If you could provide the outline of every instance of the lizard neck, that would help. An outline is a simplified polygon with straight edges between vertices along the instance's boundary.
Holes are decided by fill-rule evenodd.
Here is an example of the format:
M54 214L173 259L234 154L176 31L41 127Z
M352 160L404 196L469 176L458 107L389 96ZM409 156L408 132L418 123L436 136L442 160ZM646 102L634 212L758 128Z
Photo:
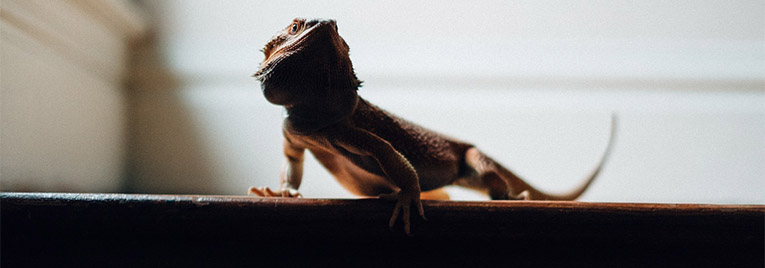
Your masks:
M343 98L335 98L322 103L310 104L303 104L285 107L288 116L284 119L283 126L288 133L300 135L309 135L329 126L347 119L355 112L359 102L359 98L355 90L345 92L353 92L352 96L348 96Z

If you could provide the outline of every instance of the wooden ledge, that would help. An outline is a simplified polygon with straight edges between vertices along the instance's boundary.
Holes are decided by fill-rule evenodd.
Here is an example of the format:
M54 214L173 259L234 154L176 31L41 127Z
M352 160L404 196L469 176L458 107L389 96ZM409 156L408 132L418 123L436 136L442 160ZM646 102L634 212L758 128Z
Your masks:
M375 199L345 200L160 195L30 193L0 193L3 267L22 266L143 266L157 264L203 266L336 266L340 264L369 267L424 266L460 267L505 265L516 266L545 266L549 265L584 266L710 266L763 267L765 216L765 205L638 204L610 203L497 201L485 202L424 201L427 220L413 219L413 237L405 236L399 222L392 231L386 226L394 204Z

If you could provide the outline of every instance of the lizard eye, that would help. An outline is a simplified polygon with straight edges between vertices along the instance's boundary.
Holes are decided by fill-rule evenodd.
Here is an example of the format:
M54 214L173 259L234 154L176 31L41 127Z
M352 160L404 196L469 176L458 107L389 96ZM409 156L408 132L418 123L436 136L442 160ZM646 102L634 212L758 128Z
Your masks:
M290 34L296 34L298 30L298 25L297 23L293 23L291 27Z

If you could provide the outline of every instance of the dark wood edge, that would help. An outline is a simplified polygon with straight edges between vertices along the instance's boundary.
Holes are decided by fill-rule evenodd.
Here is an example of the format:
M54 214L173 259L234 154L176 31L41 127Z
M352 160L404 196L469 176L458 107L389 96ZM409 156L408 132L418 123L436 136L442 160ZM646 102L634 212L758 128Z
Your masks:
M43 193L1 192L0 200L8 202L19 202L31 205L38 204L42 205L96 202L101 204L108 203L117 204L142 203L169 204L183 202L201 205L213 203L243 206L257 206L310 207L314 208L327 207L347 207L370 202L377 202L378 198L340 199L289 198L265 198L253 196L205 195L168 195L146 194L92 193ZM765 213L765 205L753 204L701 204L679 203L623 203L613 202L609 203L595 202L561 201L457 201L423 200L423 206L434 209L478 209L491 208L492 211L526 209L588 211L625 211L659 213L666 212L727 213ZM385 204L387 201L378 200Z
M510 255L516 267L564 266L651 267L663 266L690 267L763 267L765 248L765 205L658 204L525 201L464 202L460 201L423 201L427 220L412 217L414 236L405 235L399 222L390 230L387 225L393 206L392 202L375 199L320 199L264 198L241 196L110 194L43 193L0 193L2 267L25 266L77 267L156 266L156 262L176 264L163 266L252 266L281 267L336 266L339 259L358 267L408 267L416 263L418 267L483 267L506 263Z

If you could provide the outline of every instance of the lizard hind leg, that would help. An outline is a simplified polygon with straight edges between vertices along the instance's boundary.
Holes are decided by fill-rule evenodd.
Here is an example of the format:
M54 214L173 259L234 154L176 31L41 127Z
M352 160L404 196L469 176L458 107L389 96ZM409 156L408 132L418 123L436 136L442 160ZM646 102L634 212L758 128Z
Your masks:
M524 190L519 193L514 193L508 180L501 175L500 170L496 163L490 158L474 147L467 150L465 154L465 160L467 165L475 171L475 175L468 180L474 180L468 184L470 188L478 188L478 190L486 191L492 200L530 200L530 195L528 191ZM516 191L522 189L515 189Z

